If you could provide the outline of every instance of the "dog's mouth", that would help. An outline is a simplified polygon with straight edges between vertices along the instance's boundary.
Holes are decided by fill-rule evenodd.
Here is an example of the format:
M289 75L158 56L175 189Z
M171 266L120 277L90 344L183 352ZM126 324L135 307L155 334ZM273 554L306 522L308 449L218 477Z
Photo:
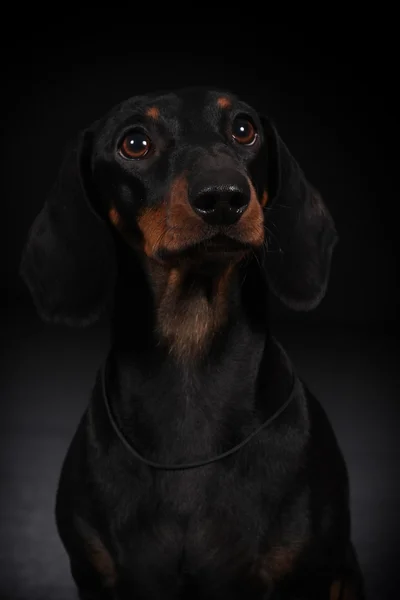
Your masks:
M227 236L223 234L216 234L216 235L200 244L200 249L198 246L199 251L205 254L218 254L226 255L235 254L238 252L242 252L249 249L249 245Z
M183 261L188 260L198 263L205 262L214 262L228 261L240 258L246 254L251 250L251 245L240 241L222 233L218 233L211 237L183 247L178 250L171 251L167 249L163 249L158 252L159 258L166 261L175 260Z

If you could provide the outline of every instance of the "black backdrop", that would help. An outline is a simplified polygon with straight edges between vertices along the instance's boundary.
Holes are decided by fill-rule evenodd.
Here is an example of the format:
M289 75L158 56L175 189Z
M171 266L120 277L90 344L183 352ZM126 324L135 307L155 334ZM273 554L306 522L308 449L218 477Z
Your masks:
M29 228L56 176L67 140L123 98L154 90L202 84L234 91L272 116L282 137L310 179L319 188L335 219L340 239L335 251L328 294L320 306L310 314L296 314L275 303L272 308L275 319L287 326L287 340L302 367L324 396L349 462L358 508L356 526L362 562L370 573L369 586L377 600L394 597L398 575L394 559L399 530L397 510L399 495L396 473L399 378L397 344L399 292L395 275L398 256L397 212L398 194L398 114L396 38L388 23L374 19L350 29L325 21L306 30L280 24L257 29L245 14L233 24L216 25L198 23L198 34L192 31L193 23L178 25L128 21L120 28L61 33L62 12L55 26L13 31L2 52L2 83L1 198L2 203L0 280L2 289L2 411L10 416L0 424L4 443L2 516L12 515L0 531L6 532L9 548L2 570L7 599L64 598L55 588L39 586L40 568L48 574L46 561L38 558L39 570L26 566L25 552L29 542L34 549L37 540L29 530L36 511L29 509L26 519L15 525L13 507L24 501L28 470L35 473L35 485L39 486L40 472L51 484L44 483L42 504L50 514L59 464L87 398L87 390L98 362L96 330L77 334L38 324L29 296L17 273L22 246ZM31 454L32 465L25 471L25 452L30 453L29 427L33 436L56 432L42 451L55 457L49 473ZM43 396L64 383L69 389L74 371L82 376L75 389L75 404L69 400L52 407L53 398ZM334 378L340 389L355 391L347 405L335 405ZM54 385L46 382L48 356L53 357ZM48 548L59 548L50 523ZM42 532L38 529L37 556L43 555ZM80 372L86 350L91 366ZM64 359L69 371L57 373L57 367ZM290 331L301 331L301 341L293 341ZM67 579L67 566L53 569ZM88 338L95 344L83 341L77 358L75 345ZM21 583L29 569L33 570L27 585ZM382 490L370 502L371 488ZM375 539L368 529L369 523L375 522ZM42 367L42 380L35 384L37 373ZM345 332L344 337L335 337L335 329ZM61 426L56 411L65 419ZM28 392L21 387L25 378Z

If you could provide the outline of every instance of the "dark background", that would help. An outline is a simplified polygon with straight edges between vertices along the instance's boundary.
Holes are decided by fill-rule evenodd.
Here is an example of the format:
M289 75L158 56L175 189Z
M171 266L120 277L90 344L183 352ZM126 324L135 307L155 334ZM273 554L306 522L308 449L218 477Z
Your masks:
M66 558L55 531L52 511L58 474L65 451L86 403L96 371L107 351L108 324L104 321L86 330L76 330L40 323L18 274L19 256L29 228L56 176L66 142L121 99L154 90L201 84L232 90L273 117L282 137L310 179L319 188L335 219L340 239L335 251L328 294L313 313L293 313L274 301L271 312L276 334L329 414L348 463L351 480L354 539L365 574L371 599L396 598L400 581L396 558L400 529L398 515L399 495L397 426L399 422L398 321L399 290L397 285L398 119L397 71L395 36L387 22L374 19L358 28L323 22L309 30L273 24L259 30L245 14L234 23L221 25L198 24L200 33L193 33L191 25L131 24L94 34L93 29L68 35L34 28L2 51L1 232L1 315L2 359L0 373L2 455L0 529L1 540L0 597L11 599L74 599Z

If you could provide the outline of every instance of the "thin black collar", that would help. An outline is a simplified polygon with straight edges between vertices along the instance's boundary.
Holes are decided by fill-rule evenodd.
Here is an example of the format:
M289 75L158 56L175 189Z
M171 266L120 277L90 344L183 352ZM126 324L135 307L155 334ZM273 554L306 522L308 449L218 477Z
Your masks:
M180 470L196 468L221 460L237 452L259 433L279 417L288 406L300 390L300 380L294 373L292 390L287 400L264 422L241 442L228 451L211 458L195 462L167 465L151 461L142 456L129 442L119 427L113 415L108 396L106 386L106 372L107 360L103 366L100 373L101 379L102 392L104 403L109 420L116 434L129 453L133 455L136 459L150 467L161 470Z

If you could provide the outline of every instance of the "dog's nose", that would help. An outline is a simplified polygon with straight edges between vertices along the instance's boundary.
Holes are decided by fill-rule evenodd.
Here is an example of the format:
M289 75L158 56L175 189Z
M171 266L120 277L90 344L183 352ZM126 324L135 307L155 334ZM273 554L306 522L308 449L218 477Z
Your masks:
M246 179L243 175L232 170L223 170L225 171L215 173L209 172L194 183L189 192L189 197L192 208L199 215L210 225L231 225L237 222L248 206L250 201L250 189Z

